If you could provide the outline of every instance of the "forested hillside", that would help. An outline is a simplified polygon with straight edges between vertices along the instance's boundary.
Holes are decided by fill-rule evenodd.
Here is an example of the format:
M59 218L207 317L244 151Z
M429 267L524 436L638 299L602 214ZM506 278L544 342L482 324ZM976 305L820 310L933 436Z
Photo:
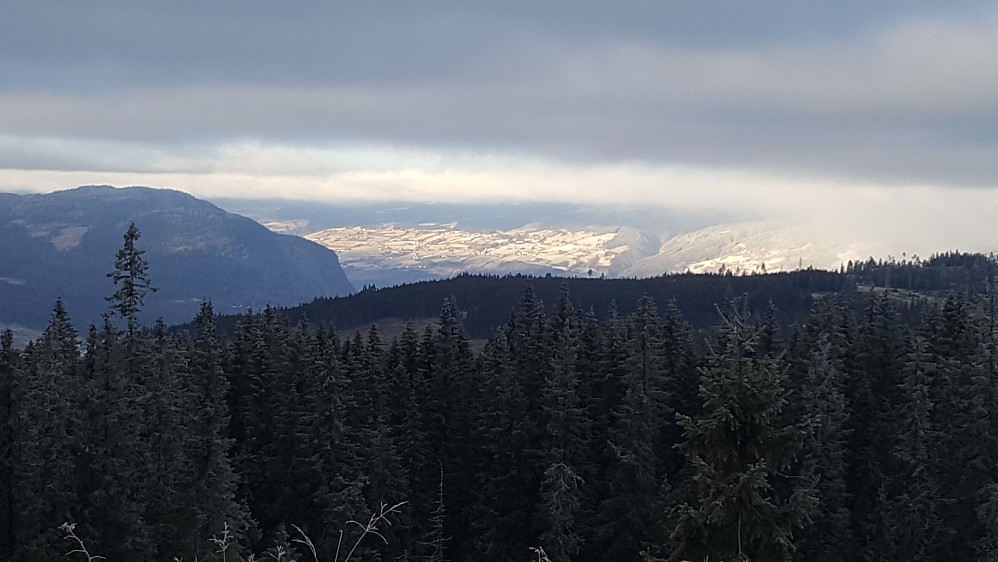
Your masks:
M718 310L736 298L745 310L756 316L765 315L772 307L778 324L784 327L805 323L816 298L861 310L870 290L888 290L896 298L904 298L908 291L918 291L922 297L957 293L978 294L987 290L989 281L998 274L994 258L978 254L946 253L925 259L867 261L847 264L838 272L808 269L766 275L698 274L677 274L637 279L599 279L571 277L513 275L507 276L461 275L449 280L429 281L387 288L366 287L358 293L347 296L316 299L310 303L284 309L280 313L292 324L305 323L337 331L367 328L373 323L402 320L416 321L436 317L444 298L450 301L461 311L464 330L474 340L486 340L508 322L511 311L517 307L525 287L529 285L540 300L552 306L563 290L568 290L577 306L602 321L614 310L623 315L629 314L644 295L660 303L674 302L683 312L685 318L696 330L711 329L719 324ZM241 316L222 316L218 321L220 332L230 337Z
M92 322L99 323L104 304L106 277L123 232L133 220L141 227L144 247L154 264L155 280L162 290L148 298L141 317L149 324L161 315L169 324L190 321L205 298L210 298L219 312L238 313L250 307L261 308L267 304L294 305L321 296L343 295L354 292L332 251L298 237L275 234L248 218L228 213L208 202L177 191L147 188L119 188L91 186L45 194L18 195L0 192L0 326L17 325L39 330L46 326L48 311L58 296L71 311L78 330Z
M42 337L22 350L14 350L9 332L0 341L0 560L55 560L73 547L57 527L67 520L92 553L114 560L243 560L249 557L312 560L311 544L319 561L342 560L362 534L361 525L397 505L363 541L350 560L532 560L538 547L553 561L726 560L989 560L998 556L998 356L993 325L996 303L989 284L947 295L867 290L841 305L834 299L813 299L807 318L785 330L773 312L750 314L737 298L715 312L717 329L702 343L676 303L639 295L624 312L595 313L578 305L570 284L545 304L532 284L525 286L481 352L473 352L458 306L445 299L434 326L387 342L374 327L344 339L319 326L286 323L284 312L272 307L240 319L231 339L219 339L210 304L184 334L139 324L136 317L149 286L143 254L125 239L105 323L79 335L60 301ZM842 276L867 274L885 265L853 266ZM897 265L897 271L933 271L922 263Z
M563 290L568 290L579 307L603 320L614 310L622 314L628 314L643 295L662 303L675 301L692 325L698 328L716 326L718 319L717 308L738 297L752 313L764 313L773 304L782 323L805 318L817 293L848 293L856 288L853 276L817 270L804 270L797 272L758 276L684 274L642 279L594 279L574 277L558 277L462 275L449 280L431 281L381 289L370 287L348 297L320 298L310 303L282 310L281 314L291 323L304 322L334 330L351 329L368 326L386 319L416 320L436 317L445 298L461 310L464 328L472 339L487 339L508 322L511 311L517 307L525 287L529 285L540 300L552 305ZM237 317L219 318L219 328L228 335L241 318Z

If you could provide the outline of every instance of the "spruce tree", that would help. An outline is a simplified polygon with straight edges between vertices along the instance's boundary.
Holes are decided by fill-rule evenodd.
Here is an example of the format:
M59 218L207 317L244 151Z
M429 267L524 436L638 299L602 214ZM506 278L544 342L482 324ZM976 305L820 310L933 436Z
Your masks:
M551 319L552 364L542 390L541 418L544 423L544 436L541 446L541 464L545 467L542 476L537 517L540 544L553 562L566 562L574 557L582 546L583 539L579 531L579 518L582 507L582 487L584 480L580 474L580 468L588 460L584 455L586 448L587 423L579 395L580 326L568 296L567 290L563 290Z
M697 355L693 339L691 326L683 317L675 301L671 300L667 305L665 314L661 322L660 335L663 347L663 369L669 382L666 390L671 411L691 416L696 414L701 406L698 395L699 380L697 369ZM670 432L667 442L674 443L678 441L679 435Z
M948 558L949 552L943 549L945 532L944 507L948 502L937 473L940 436L932 421L934 405L930 395L930 385L934 367L924 360L924 343L918 342L899 389L901 400L898 407L894 412L889 434L892 444L887 461L883 466L883 476L878 493L878 511L876 515L874 540L867 548L868 556L887 561L927 561Z
M302 405L302 413L298 422L299 453L302 457L300 478L306 485L299 489L296 523L314 540L321 560L334 558L340 530L345 530L346 521L366 516L370 512L365 504L362 465L363 445L351 425L353 416L352 379L359 375L360 347L347 340L342 347L336 336L320 330L309 342L306 365L298 382L296 394Z
M550 321L548 332L550 336L551 362L549 368L544 370L545 377L541 391L540 418L543 425L542 464L548 466L559 463L577 466L583 461L582 454L586 444L584 440L588 431L587 424L579 395L580 378L579 365L581 353L580 326L567 292L563 290Z
M400 337L391 344L387 353L386 367L389 378L389 385L386 394L386 413L388 417L388 428L396 445L399 461L408 481L409 491L405 508L398 518L398 528L403 549L411 554L418 551L417 541L429 532L431 514L434 510L434 500L432 470L427 461L433 456L423 428L421 402L426 399L426 383L423 370L419 366L419 337L411 324L407 324Z
M909 350L908 333L900 318L896 305L882 295L870 297L863 317L856 327L851 351L843 359L846 396L850 407L849 428L849 444L847 457L849 492L852 501L850 508L853 521L853 532L859 552L871 552L880 540L881 489L890 459L889 454L893 446L892 431L896 409L902 407L901 382ZM848 322L843 322L842 329L848 328Z
M62 303L57 300L49 324L38 341L26 350L24 358L24 372L13 424L11 482L16 483L13 493L15 520L15 560L53 559L61 553L60 538L55 528L63 522L80 520L80 499L77 482L79 456L84 447L83 434L85 430L79 406L82 388L79 373L79 355L77 334Z
M737 315L725 319L720 333L701 370L702 413L696 417L679 416L685 437L683 450L691 467L692 501L678 506L676 525L671 537L678 543L671 559L762 560L791 560L796 550L795 532L806 527L816 499L794 464L809 427L805 420L791 419L786 415L785 364L780 358L756 353L760 334Z
M229 413L226 401L229 385L223 370L223 349L218 340L213 309L210 303L204 303L194 321L195 336L178 382L179 399L175 401L178 417L179 440L176 444L179 464L173 476L177 486L172 493L177 535L171 542L174 556L182 555L181 545L187 548L185 559L208 559L214 548L209 541L191 541L190 537L212 537L221 533L226 524L234 539L227 553L238 557L245 550L255 530L247 508L237 495L238 481L230 457L232 441L228 434Z
M847 452L849 412L844 390L843 372L835 366L831 346L826 335L819 335L814 341L802 336L800 342L790 344L804 369L794 402L787 410L800 416L809 415L813 418L813 432L808 435L800 454L803 476L812 483L820 501L811 515L813 524L802 533L800 543L800 559L818 562L829 562L851 558L855 547L851 528L850 497L848 492L846 457Z
M395 505L406 501L410 493L410 483L408 473L400 457L399 450L400 445L389 423L391 415L388 409L391 386L391 376L386 359L386 351L376 326L371 325L363 355L363 367L355 381L367 386L370 405L366 419L363 423L367 433L361 471L365 479L364 493L369 511L376 512L383 505ZM395 560L405 552L395 525L382 528L381 534L385 539L382 543L369 545L379 549L384 559Z
M619 456L614 448L610 446L616 432L616 426L626 393L625 380L628 372L627 365L628 358L627 337L624 322L618 315L615 306L611 306L608 316L602 324L598 347L597 368L591 381L584 382L583 402L585 406L593 446L590 455L591 467L585 475L586 485L583 490L583 510L580 527L587 538L587 548L580 552L580 559L597 561L607 559L605 554L614 535L611 527L616 517L609 509L620 485L615 472L618 467Z
M535 445L540 441L544 425L540 416L543 384L548 378L552 363L552 351L550 333L543 302L537 297L532 287L528 285L524 291L518 309L512 317L506 332L514 367L513 371L526 401L526 430L529 434L528 440Z
M662 463L657 450L663 431L671 424L668 403L669 382L664 371L664 352L659 320L654 300L644 295L638 302L637 309L628 319L620 384L622 392L620 400L610 412L607 446L611 454L606 474L608 488L598 508L595 538L602 557L617 560L637 560L641 552L663 538L660 520L663 508L661 501L668 488L668 483L663 480Z
M18 354L13 345L13 332L6 328L0 335L0 559L9 559L12 555L15 544L14 526L16 518L14 494L15 484L13 478L13 451L16 407Z
M154 529L145 521L148 480L153 465L150 444L142 438L146 417L147 396L144 392L149 356L147 346L139 343L143 336L137 331L131 339L119 332L106 315L102 330L93 330L87 341L86 374L88 381L88 425L86 453L91 470L84 473L85 515L78 520L94 551L112 558L136 557L151 560L155 558Z
M931 416L933 426L939 434L936 472L944 495L953 501L941 508L944 527L949 530L943 550L958 557L969 558L975 554L974 547L988 532L978 524L976 512L990 486L998 481L998 442L992 426L992 407L996 403L995 382L989 372L990 352L986 338L987 320L971 309L971 305L963 296L950 296L944 303L942 309L925 327L925 360L931 364L932 379L926 381L928 397L933 405Z
M167 562L180 553L183 537L188 535L185 521L191 517L188 511L190 504L178 496L190 486L185 476L187 461L179 445L187 432L183 416L192 405L189 394L182 383L186 366L178 342L167 334L164 322L158 320L149 339L149 362L145 372L140 404L144 412L140 439L149 445L149 454L143 493L145 500L144 518L151 531L158 550L155 560Z
M340 513L327 515L324 511L346 506L340 502L330 502L327 487L339 481L343 473L322 463L331 456L324 449L327 438L318 424L321 416L319 386L314 370L308 338L302 329L287 326L279 311L271 306L243 325L237 337L238 353L233 353L232 364L239 365L227 373L234 392L233 428L238 430L234 458L237 473L243 478L249 507L253 518L259 523L260 539L258 547L273 544L281 528L294 524L301 526L322 549L329 545L326 517L335 517L336 530L346 520L362 516L360 510L348 510L349 517L343 518ZM329 447L336 448L341 443L332 443ZM339 487L353 486L352 481ZM337 454L350 454L341 450Z
M138 328L138 315L142 308L144 298L148 293L158 291L158 287L153 287L147 275L149 265L143 256L145 252L136 248L136 243L141 235L135 223L131 223L123 237L123 245L116 255L115 270L107 274L117 289L112 295L106 298L113 314L126 321L128 333L132 336Z
M476 439L482 444L475 466L475 482L478 486L472 505L472 528L477 534L474 544L477 556L492 559L514 559L529 555L529 547L539 545L539 527L545 524L539 512L542 477L552 457L544 449L552 442L548 440L545 414L552 414L555 405L543 406L546 396L553 398L553 393L569 399L568 395L550 387L545 395L545 386L552 383L553 341L542 303L529 285L523 291L518 309L514 311L509 322L488 344L482 358L481 406L475 419ZM564 381L571 387L578 383Z
M584 538L578 531L577 521L582 507L581 500L582 496L581 487L585 483L572 467L562 462L555 462L545 470L541 486L541 511L542 525L539 540L551 562L570 562L583 546Z
M474 559L515 559L523 555L532 544L532 518L535 507L533 491L524 484L525 476L534 474L528 451L530 447L526 415L527 403L515 371L511 347L504 331L500 331L487 344L482 353L480 368L484 376L484 391L482 402L478 405L475 431L482 461L477 468L474 483L477 494L472 506L470 525L474 538Z
M116 289L108 298L110 312L104 316L104 330L93 342L97 356L103 359L99 364L100 371L90 373L91 389L88 400L93 404L90 435L93 440L87 451L95 469L86 486L88 515L85 522L94 526L95 547L110 558L133 556L154 560L156 547L156 525L147 522L148 510L153 503L165 501L156 489L158 481L156 455L148 431L155 426L157 415L169 408L162 402L170 400L149 390L156 385L157 368L155 344L138 323L144 297L155 290L148 278L148 263L136 245L141 233L132 222L123 237L123 246L117 253L114 271L107 273ZM120 334L110 320L115 315L126 322L126 331ZM159 374L165 376L172 368L167 358Z
M776 317L776 308L772 301L770 301L765 314L761 322L758 327L759 341L756 352L761 355L779 356L785 349L785 345L779 324Z
M451 557L462 558L468 545L468 513L476 496L472 486L472 475L474 471L474 452L470 447L475 418L473 411L477 384L473 353L462 323L461 314L452 300L445 299L438 320L437 328L424 343L424 364L427 369L427 398L424 402L427 439L432 443L438 443L433 461L443 465L445 476L444 487L448 518L445 527L445 535L451 538Z

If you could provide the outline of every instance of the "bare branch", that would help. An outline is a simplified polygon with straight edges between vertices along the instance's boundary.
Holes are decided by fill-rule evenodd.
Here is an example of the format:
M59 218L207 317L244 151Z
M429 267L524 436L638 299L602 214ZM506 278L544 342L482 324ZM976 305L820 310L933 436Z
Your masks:
M88 562L94 562L98 560L104 560L105 557L97 555L91 555L88 551L83 540L75 534L76 523L71 523L65 522L58 528L66 533L65 539L73 541L77 544L78 547L66 553L67 557L73 554L81 554L85 556Z

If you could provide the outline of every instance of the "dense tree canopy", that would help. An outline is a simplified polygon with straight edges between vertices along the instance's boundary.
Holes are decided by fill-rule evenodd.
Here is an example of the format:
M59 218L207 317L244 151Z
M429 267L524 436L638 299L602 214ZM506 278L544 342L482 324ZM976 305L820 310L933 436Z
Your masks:
M995 372L993 300L988 292L945 295L877 290L864 294L814 296L810 317L787 330L775 313L724 312L713 330L693 330L674 301L660 308L650 295L637 296L632 313L598 315L563 288L548 306L528 283L504 324L475 352L453 299L438 301L438 321L421 333L412 327L387 342L376 327L344 335L304 323L292 325L273 307L244 316L229 339L221 338L209 303L184 333L136 323L142 292L151 287L135 229L119 257L111 310L128 324L122 332L111 319L78 334L62 302L55 303L48 327L38 340L17 351L8 331L0 339L0 560L59 560L68 549L59 525L70 520L93 552L115 560L222 560L239 560L297 550L297 559L311 559L311 551L295 540L307 536L320 561L339 560L363 536L352 560L529 560L540 547L552 561L729 560L998 560L998 379ZM355 524L400 503L398 510L377 522L384 542Z

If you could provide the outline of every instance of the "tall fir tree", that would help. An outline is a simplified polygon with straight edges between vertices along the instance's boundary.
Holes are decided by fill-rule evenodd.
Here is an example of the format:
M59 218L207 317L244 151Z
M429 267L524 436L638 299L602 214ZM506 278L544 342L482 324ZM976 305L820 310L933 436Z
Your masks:
M810 415L813 420L813 432L808 435L800 454L803 468L802 473L813 485L820 501L811 515L812 523L801 535L799 543L800 559L818 562L829 562L851 558L854 554L854 541L852 537L850 506L851 499L848 493L846 464L849 412L844 390L844 376L833 360L833 353L827 335L821 334L812 340L800 333L790 345L795 361L802 370L800 384L791 386L798 392L787 409L798 416Z
M156 455L153 441L149 439L148 428L155 426L158 413L168 410L162 404L170 398L150 391L156 384L157 369L154 342L138 322L145 295L158 290L152 286L148 276L149 264L136 244L141 234L132 222L123 237L123 244L116 257L114 271L107 274L116 289L108 298L110 312L105 315L103 332L95 343L102 348L96 352L107 359L100 364L101 372L91 373L92 393L87 397L94 405L92 420L92 444L88 451L96 470L87 487L89 516L86 523L95 526L96 545L109 557L138 556L152 560L156 555L156 526L146 520L152 496L157 494ZM112 324L112 316L125 320L126 328L121 334ZM163 364L159 375L166 376L173 366Z
M107 300L112 313L126 321L128 334L133 335L138 329L138 315L142 308L144 299L148 293L158 291L158 287L153 287L148 277L148 271L149 265L143 256L145 252L137 248L136 243L141 235L133 221L129 226L123 237L123 245L116 255L115 270L107 274L117 289Z
M698 394L699 380L697 368L697 355L690 324L683 317L675 301L671 300L667 305L665 314L662 319L660 332L663 346L663 368L669 382L667 392L671 411L691 416L696 414L701 407ZM679 435L669 432L669 441L675 444L679 439Z
M593 446L589 456L591 465L584 476L587 482L583 492L583 510L580 527L587 538L587 548L580 552L579 559L586 561L596 561L605 559L605 553L613 537L612 531L608 531L608 526L613 524L615 515L610 514L608 500L612 502L620 485L614 472L618 465L619 458L615 449L610 445L616 433L615 427L626 393L625 380L627 376L628 342L624 320L619 317L615 306L611 306L608 316L602 324L598 339L597 368L591 381L583 381L583 403L585 407Z
M16 407L15 401L18 395L17 384L18 363L19 355L13 344L14 336L10 329L5 329L0 335L0 559L8 559L12 556L15 543L16 502L14 498L13 461L13 451Z
M187 432L182 415L191 407L190 395L182 385L187 366L178 342L167 334L165 324L159 319L153 329L148 342L149 361L143 377L143 386L139 403L143 411L143 424L139 437L149 447L143 494L145 501L144 520L151 530L157 549L155 560L169 562L181 553L177 552L187 531L184 524L189 504L178 496L189 485L185 478L186 460L179 444Z
M979 525L976 512L988 489L998 481L998 442L992 426L992 407L996 402L994 381L990 373L991 354L986 337L988 323L964 296L955 295L947 298L937 313L930 312L932 319L924 324L925 356L931 366L924 369L936 375L926 381L928 397L933 406L930 416L934 428L939 434L936 472L944 495L952 501L940 508L944 527L949 531L939 538L945 541L943 551L962 558L973 558L976 547L989 532Z
M319 424L323 417L322 409L333 404L322 404L322 373L315 370L314 347L303 329L287 326L279 311L267 306L262 313L256 315L241 328L230 364L234 367L226 373L233 391L233 429L238 431L233 460L237 471L244 480L247 500L253 519L258 522L260 534L257 548L273 544L289 525L296 524L303 528L324 553L335 540L332 536L344 521L361 517L356 495L351 502L330 500L345 489L359 489L356 481L344 480L345 468L326 464L335 455L353 454L339 438L335 425L330 426L326 435ZM342 464L357 465L352 457Z
M893 444L891 430L895 409L902 406L901 381L909 348L907 328L901 320L897 306L884 295L873 295L869 300L862 319L858 323L850 357L844 359L846 379L845 388L851 414L849 418L849 443L847 459L849 491L852 501L850 508L856 545L859 552L869 552L877 548L876 544L881 540L880 509L881 487Z
M485 377L483 398L477 409L476 440L479 444L482 461L477 467L475 478L476 497L473 503L469 524L474 537L473 550L475 559L514 559L520 557L531 545L532 518L535 507L533 491L524 485L524 478L533 474L528 451L530 447L526 415L527 403L515 371L513 353L505 331L501 331L485 345L479 367Z
M892 444L887 461L883 466L883 477L878 494L877 531L874 542L867 549L868 555L887 561L927 561L947 558L949 553L943 549L946 531L943 509L948 502L937 472L940 435L932 420L934 407L930 394L930 387L934 366L924 360L924 343L918 340L898 390L900 397L899 407L893 412L893 422L887 431Z
M544 467L540 488L540 501L537 512L540 544L553 562L566 562L572 559L582 547L583 539L579 527L584 479L580 474L581 468L588 460L586 456L588 427L579 394L580 328L580 323L569 298L567 289L563 289L550 321L552 363L542 389L541 418L544 424L544 436L541 445L540 463Z
M223 349L218 339L212 303L204 303L194 321L195 335L177 384L180 397L176 404L180 432L177 447L180 464L174 477L178 487L171 493L177 522L174 526L178 536L169 542L174 548L173 556L185 555L184 559L208 559L216 548L208 541L190 541L188 537L214 537L227 529L234 535L227 554L239 557L245 552L255 532L255 523L251 519L247 507L237 495L238 481L230 456L232 441L228 434L229 414L226 399L230 388L223 369ZM185 553L176 550L182 546L190 550Z
M364 348L362 369L355 380L364 384L370 389L368 393L370 405L364 425L367 435L361 468L365 478L364 493L369 511L377 512L382 505L396 505L406 501L411 492L408 472L399 455L399 444L389 422L391 415L388 410L391 385L391 373L388 365L385 347L377 327L372 324ZM382 558L387 561L396 559L405 553L402 537L395 525L385 525L381 532L385 540L377 546Z
M53 559L62 553L61 538L55 528L63 522L80 520L80 499L77 482L79 456L84 447L83 436L85 429L80 409L81 385L77 334L60 299L56 302L49 324L37 342L25 350L23 384L14 414L12 451L11 482L16 482L13 494L15 519L14 524L16 545L14 559L21 560Z
M468 547L468 517L475 495L471 485L474 459L470 446L474 423L473 406L477 383L472 348L464 329L461 314L452 300L445 298L436 327L424 345L424 363L429 394L424 402L427 439L432 443L438 443L433 461L444 468L444 489L448 517L444 528L446 536L450 537L451 557L463 558Z
M419 337L412 324L407 324L399 338L392 342L387 353L386 369L389 379L385 405L389 430L396 445L399 462L406 476L409 488L406 507L399 516L398 527L404 551L413 557L420 550L418 541L429 533L431 515L434 511L434 500L432 470L428 463L432 455L423 427L421 402L426 399L426 388L425 371L419 367Z
M607 446L612 453L607 470L608 489L598 506L596 531L593 536L603 559L638 560L641 552L664 539L661 523L662 499L668 491L668 483L662 479L662 465L657 449L662 434L670 424L668 381L664 370L664 351L659 318L654 301L646 295L638 301L636 309L627 322L620 400L610 412Z
M314 540L321 559L334 559L340 532L349 520L366 517L362 467L363 444L351 424L356 411L351 395L352 379L359 376L361 349L359 342L344 341L341 349L339 338L321 331L310 339L307 365L297 387L297 394L302 403L304 415L299 418L298 438L302 444L300 451L304 479L308 484L299 491L298 525Z
M796 552L795 533L807 527L816 500L813 489L802 479L795 461L810 427L806 420L789 419L786 414L785 365L781 358L756 353L759 333L737 314L727 318L701 372L702 413L696 418L679 416L686 437L682 447L692 468L692 501L679 506L672 538L678 543L671 557L675 560L791 560Z
M540 491L541 501L540 515L542 522L539 541L551 562L570 562L583 546L584 538L579 532L577 523L582 507L582 488L584 481L572 467L562 462L557 462L548 466L544 473Z
M106 315L102 330L93 330L87 340L86 377L89 383L86 400L89 405L86 453L90 470L85 473L84 499L85 514L79 521L94 550L112 558L136 556L148 560L155 559L155 539L153 529L145 520L147 483L152 465L150 444L142 439L148 395L144 393L146 369L150 356L148 347L138 342L145 337L137 332L130 338L118 331Z

